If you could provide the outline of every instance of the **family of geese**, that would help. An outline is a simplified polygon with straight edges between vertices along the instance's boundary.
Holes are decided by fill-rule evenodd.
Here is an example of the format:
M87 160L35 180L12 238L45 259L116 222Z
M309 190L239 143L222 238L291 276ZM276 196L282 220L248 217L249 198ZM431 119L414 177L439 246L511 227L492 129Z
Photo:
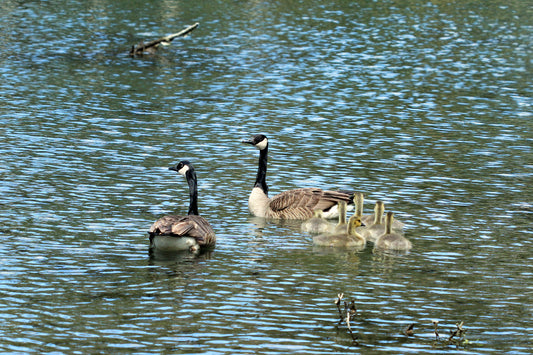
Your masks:
M361 250L366 246L367 241L374 243L374 248L384 250L406 251L412 248L411 242L402 235L403 223L395 219L392 212L387 213L385 219L383 218L385 206L380 200L376 202L373 215L363 215L363 194L355 192L332 191L315 188L303 188L286 191L268 198L268 187L266 183L268 140L265 135L259 134L241 142L253 145L260 151L259 164L256 180L248 201L249 210L254 216L272 219L281 219L304 220L301 227L304 232L315 235L312 243L319 246L356 249ZM192 252L213 248L216 242L216 236L210 223L198 213L197 177L194 168L189 161L183 161L169 168L184 176L188 182L190 195L189 211L187 215L167 215L157 220L149 230L151 248L163 251L173 251L188 250ZM354 202L355 213L347 220L347 206ZM338 224L331 223L326 219L338 218Z

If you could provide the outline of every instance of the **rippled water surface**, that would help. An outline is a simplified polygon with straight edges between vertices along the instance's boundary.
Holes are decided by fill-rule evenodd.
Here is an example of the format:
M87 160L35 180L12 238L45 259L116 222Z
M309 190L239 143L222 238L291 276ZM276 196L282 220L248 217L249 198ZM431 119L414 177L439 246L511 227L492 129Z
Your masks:
M0 2L0 150L1 156L0 351L17 353L315 353L532 353L533 333L533 241L533 168L532 51L533 15L528 1L199 1L5 1ZM257 132L268 135L271 143L268 179L271 195L298 186L364 191L366 214L378 198L406 224L406 235L415 247L407 256L373 253L371 245L361 252L316 249L297 223L268 221L248 216L247 199L255 178L258 151L239 142ZM215 251L196 258L185 255L149 257L147 231L152 222L166 213L187 213L187 183L166 167L187 158L197 167L200 193L200 211L212 224L219 238ZM127 53L132 44L175 32L198 21L201 25L189 37L177 39L154 55L131 59ZM339 292L355 301L358 312L351 326L359 341L354 344L333 303ZM432 320L438 320L442 340L463 320L468 344L452 345L434 338ZM414 337L401 334L410 323L416 323Z

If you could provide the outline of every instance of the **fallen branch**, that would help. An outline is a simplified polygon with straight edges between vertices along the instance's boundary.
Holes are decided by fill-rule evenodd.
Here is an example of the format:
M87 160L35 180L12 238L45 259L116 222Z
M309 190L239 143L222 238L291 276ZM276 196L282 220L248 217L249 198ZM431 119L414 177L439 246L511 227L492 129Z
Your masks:
M173 40L178 37L185 36L191 32L199 26L199 22L192 25L177 33L169 35L147 43L140 42L137 46L133 45L129 53L129 56L142 55L146 52L150 53L155 51L159 45L168 45Z

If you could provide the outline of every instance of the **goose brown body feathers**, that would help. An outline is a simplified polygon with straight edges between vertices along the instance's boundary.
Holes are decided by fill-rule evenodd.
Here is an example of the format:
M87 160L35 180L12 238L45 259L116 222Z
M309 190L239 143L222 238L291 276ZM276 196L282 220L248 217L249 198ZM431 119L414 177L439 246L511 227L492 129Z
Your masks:
M195 239L200 246L215 244L215 234L213 229L207 220L201 216L195 215L188 215L184 216L174 215L167 215L156 221L151 227L149 232L151 236L160 235L180 237L191 237Z
M310 218L313 214L313 210L317 209L329 212L332 208L337 206L339 201L350 201L350 195L341 192L324 190L317 188L300 188L283 192L271 198L268 204L264 217L270 218L291 219L303 219Z

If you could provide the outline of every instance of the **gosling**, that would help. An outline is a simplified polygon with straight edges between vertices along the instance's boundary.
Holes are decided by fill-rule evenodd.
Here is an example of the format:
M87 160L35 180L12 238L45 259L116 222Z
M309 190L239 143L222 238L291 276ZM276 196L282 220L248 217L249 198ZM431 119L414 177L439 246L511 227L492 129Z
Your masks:
M363 249L366 244L366 239L358 233L356 232L356 228L363 225L360 218L354 215L349 219L347 228L342 232L335 232L331 234L322 234L318 236L313 237L313 244L318 246L322 246L342 248L352 248Z
M412 248L412 243L407 239L403 236L395 232L393 232L392 228L394 217L394 212L388 212L386 216L386 232L376 239L374 249L388 250L407 251Z
M331 232L333 228L333 225L325 219L323 215L323 211L319 209L315 209L313 217L303 222L301 226L301 230L306 233L313 234L318 234Z

